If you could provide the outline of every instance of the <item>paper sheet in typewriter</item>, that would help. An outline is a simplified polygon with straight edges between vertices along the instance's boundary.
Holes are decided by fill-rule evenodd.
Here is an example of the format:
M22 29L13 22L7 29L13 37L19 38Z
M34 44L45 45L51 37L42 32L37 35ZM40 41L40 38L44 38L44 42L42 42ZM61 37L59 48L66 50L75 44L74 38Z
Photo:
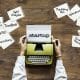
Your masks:
M27 37L28 42L35 42L42 43L42 42L46 43L51 42L51 25L27 25L26 31Z

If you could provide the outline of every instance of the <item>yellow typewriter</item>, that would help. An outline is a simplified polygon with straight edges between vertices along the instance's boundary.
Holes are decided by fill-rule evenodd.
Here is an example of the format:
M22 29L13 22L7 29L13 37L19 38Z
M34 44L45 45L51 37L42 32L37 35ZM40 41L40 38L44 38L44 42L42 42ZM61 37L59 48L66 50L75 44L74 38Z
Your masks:
M53 45L51 41L51 36L50 35L51 35L50 31L51 33L50 29L51 31L51 26L49 25L28 25L27 28L27 41L28 39L27 45L27 49L25 53L26 63L26 64L33 65L51 65L53 61ZM35 33L34 34L36 33L36 34L40 35L38 34L43 34L43 33L40 32L44 32L40 30L44 28L46 29L47 26L47 30L46 31L44 30L45 33L44 34L50 34L49 35L47 38L44 38L41 36L42 37L40 41L40 37L39 39L40 36L39 36L35 38L35 36L31 34ZM38 32L35 31L36 29L37 31Z

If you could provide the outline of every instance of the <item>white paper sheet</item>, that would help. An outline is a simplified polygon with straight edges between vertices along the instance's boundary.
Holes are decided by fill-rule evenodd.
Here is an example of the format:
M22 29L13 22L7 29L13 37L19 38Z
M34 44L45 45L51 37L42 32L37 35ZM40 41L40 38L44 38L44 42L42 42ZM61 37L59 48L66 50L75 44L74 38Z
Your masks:
M58 6L54 8L54 12L55 12L58 18L61 18L67 15L69 11L69 8L68 3L64 3L64 4Z
M51 42L51 25L27 25L27 27L26 32L28 33L26 33L28 42L39 42L37 43L44 42Z
M14 43L14 39L10 36L11 35L7 33L5 34L0 35L0 46L4 49L5 49L10 46L10 45Z
M78 4L77 4L74 6L73 7L70 11L68 15L68 16L71 20L76 21L80 16L80 8Z
M72 36L72 47L80 47L80 36Z
M6 29L5 31L5 26L3 21L3 17L0 17L0 48L1 46L4 50L5 49L13 43L15 41L13 39L7 31Z
M3 17L0 17L0 30L1 32L4 28L4 26Z
M24 17L23 10L22 12L22 7L20 7L22 6L18 7L7 12L10 19L14 21L17 20L18 20Z
M6 34L6 31L2 29L0 29L0 41L1 39L3 34ZM2 47L1 43L0 46L1 47Z
M9 20L4 23L5 25L5 29L7 32L11 32L18 28L19 26L18 22L16 21Z
M19 25L17 21L18 20L24 17L23 10L22 12L22 7L20 6L7 12L10 19L11 20L9 20L5 22L3 22L3 17L0 17L0 48L1 46L4 50L5 49L13 43L14 43L14 40L9 33L13 31L19 27Z
M0 36L4 34L6 34L6 30L5 30L3 21L3 17L0 17ZM0 44L0 46L1 46L1 45Z
M0 17L0 23L3 23L3 17Z
M76 23L76 25L80 27L80 19L78 19Z

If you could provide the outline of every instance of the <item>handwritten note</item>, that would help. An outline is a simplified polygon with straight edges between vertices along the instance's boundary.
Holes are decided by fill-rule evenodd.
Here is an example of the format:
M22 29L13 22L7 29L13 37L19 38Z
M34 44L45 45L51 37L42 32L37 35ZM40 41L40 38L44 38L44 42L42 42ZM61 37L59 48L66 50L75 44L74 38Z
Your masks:
M80 47L80 36L72 36L72 47Z
M10 46L10 45L14 43L14 40L9 33L13 31L19 27L19 23L16 21L24 17L23 11L21 6L18 7L7 12L10 19L9 20L5 22L3 21L3 17L0 17L0 48L1 46L4 50L5 49Z
M68 15L68 16L71 20L76 21L80 16L80 7L76 4L70 11Z
M6 34L6 32L2 27L1 25L0 27L0 41L2 37L1 36L4 34ZM1 47L2 47L1 43L0 46Z
M60 18L68 14L69 10L69 8L68 3L64 3L64 4L58 6L54 8L54 12L55 12L58 18Z
M7 32L11 32L18 28L19 26L18 22L16 21L9 20L4 23L5 25L5 29Z
M2 47L4 49L11 45L14 41L12 37L10 35L5 28L4 22L3 21L3 17L0 17L0 47Z
M3 17L0 17L0 36L7 33L4 27L6 26L4 26Z
M3 17L0 17L0 37L2 34L6 34L6 32L4 28Z
M18 7L16 8L11 10L7 12L11 20L12 19L13 21L16 20L23 18L24 16L22 9L22 7Z
M10 36L11 35L7 33L5 34L0 35L0 46L4 49L11 45L13 42L14 44L14 39Z
M8 32L3 29L0 29L0 47L2 47L4 49L11 45L14 41L13 38L8 34L10 33L6 33Z

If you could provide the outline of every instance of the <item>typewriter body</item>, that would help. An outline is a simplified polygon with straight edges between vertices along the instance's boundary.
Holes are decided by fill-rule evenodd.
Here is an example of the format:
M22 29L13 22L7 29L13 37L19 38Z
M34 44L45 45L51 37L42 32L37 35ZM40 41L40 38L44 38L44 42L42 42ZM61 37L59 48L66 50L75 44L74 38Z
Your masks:
M27 41L28 39L27 44L27 49L25 53L25 54L26 62L25 60L26 64L33 65L51 65L53 61L53 43L51 41L51 25L27 25ZM42 35L43 34L45 35Z

